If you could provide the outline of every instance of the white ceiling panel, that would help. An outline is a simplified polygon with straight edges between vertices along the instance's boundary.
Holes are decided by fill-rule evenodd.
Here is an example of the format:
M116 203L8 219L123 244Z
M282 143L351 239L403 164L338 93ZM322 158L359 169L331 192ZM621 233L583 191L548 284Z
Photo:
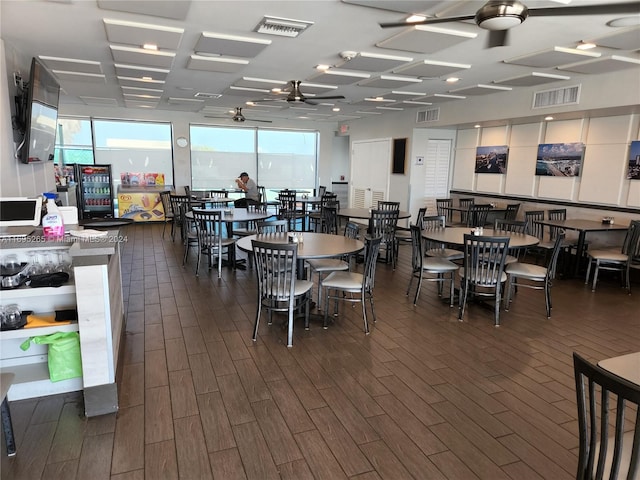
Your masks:
M502 85L524 87L539 85L549 83L566 80L569 80L571 77L564 75L553 74L538 72L532 72L530 73L493 82L498 85Z
M549 68L576 62L577 61L583 59L599 57L601 54L597 52L592 52L570 48L556 47L550 49L509 59L504 61L505 63L528 66L539 68Z
M113 60L118 63L133 65L141 65L161 68L170 69L173 63L175 57L175 53L171 52L154 51L145 49L125 46L110 45Z
M460 95L482 95L507 91L513 90L509 87L494 85L476 84L478 85L469 86L456 89L450 91L450 93Z
M467 97L463 95L445 94L431 94L433 95L428 95L424 97L415 99L414 100L427 102L432 103L441 103L449 101L458 100L463 100Z
M172 27L120 20L112 19L103 19L108 41L112 43L131 45L141 47L146 44L151 44L155 45L162 50L178 50L184 32L184 28Z
M50 70L54 70L93 74L102 74L103 70L100 62L76 59L58 57L44 56L42 55L38 57L45 65Z
M202 32L197 42L194 50L196 54L206 54L227 56L245 58L254 58L273 42L268 39L226 34L222 33Z
M424 92L404 91L391 91L383 95L383 98L393 100L395 101L410 100L424 96L428 93Z
M376 88L401 88L405 86L420 84L423 81L414 77L397 76L387 75L381 75L381 76L364 80L358 83L358 85Z
M142 67L129 65L116 64L114 65L117 76L139 78L145 77L157 80L166 80L170 70L164 69L157 69L146 67Z
M161 80L143 80L139 78L131 77L122 77L118 76L117 78L120 85L123 86L142 87L161 88L164 86L165 82Z
M110 10L154 16L179 20L186 20L191 4L191 0L170 1L162 0L97 0L99 8Z
M93 97L83 96L78 96L86 105L93 106L110 106L117 107L118 103L116 99L112 98Z
M191 54L187 62L187 68L191 70L197 70L224 73L237 73L250 63L248 60L240 59L217 57L211 57Z
M160 88L150 88L134 86L121 86L123 94L130 93L137 93L157 95L158 94L162 94L164 90Z
M610 55L612 56L603 57L576 63L557 68L560 70L586 74L598 74L632 68L640 69L640 60L636 58L623 57L615 55Z
M352 70L375 72L386 71L395 68L408 62L413 62L413 57L400 56L379 54L375 53L359 52L353 52L355 56L337 65L337 66ZM342 52L340 56L344 56Z
M288 86L288 82L285 80L267 79L251 77L243 77L232 84L238 87L245 87L263 89L267 89L270 91L277 88L283 89Z
M401 32L391 37L376 44L377 47L404 51L422 53L434 53L456 45L462 42L477 38L478 33L458 30L437 26L418 25L408 28Z
M436 78L448 75L455 72L471 68L471 64L463 64L425 59L419 62L394 69L392 73L400 73L417 77L426 78Z
M104 74L93 74L78 72L71 71L66 71L52 70L52 72L60 82L65 83L63 82L69 81L89 83L100 84L106 84L106 78Z
M316 82L324 82L337 85L350 85L364 79L370 78L370 74L359 72L351 72L338 69L330 69L325 71L321 71L309 77L309 80L312 80Z
M635 27L633 28L627 29L613 34L595 39L591 41L597 45L603 47L626 50L633 50L640 49L640 27Z

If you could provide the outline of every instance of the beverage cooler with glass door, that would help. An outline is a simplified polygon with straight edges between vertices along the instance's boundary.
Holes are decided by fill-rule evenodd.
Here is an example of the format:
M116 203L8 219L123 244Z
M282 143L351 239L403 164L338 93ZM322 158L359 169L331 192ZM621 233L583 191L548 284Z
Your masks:
M75 164L76 169L75 176L77 184L78 210L81 218L110 218L114 217L113 195L111 165L87 165Z

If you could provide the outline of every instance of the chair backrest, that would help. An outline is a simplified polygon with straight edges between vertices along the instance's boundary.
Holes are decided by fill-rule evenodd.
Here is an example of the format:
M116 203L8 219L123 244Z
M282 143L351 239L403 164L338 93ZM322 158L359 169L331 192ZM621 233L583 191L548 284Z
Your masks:
M416 225L421 226L422 224L422 220L425 216L426 215L427 207L423 207L419 208L415 223Z
M270 233L284 233L288 232L289 222L285 219L279 219L281 220L258 221L257 224L257 231L259 234Z
M395 233L398 220L399 210L384 210L376 209L371 212L369 233L373 237L382 237L381 243L386 246L395 244Z
M565 209L549 209L547 212L547 218L550 220L566 220L566 216L567 210Z
M283 190L279 192L278 197L282 208L287 209L296 209L296 192L292 190Z
M400 202L390 201L378 201L378 204L377 209L380 210L399 210L400 208Z
M320 185L318 188L318 191L317 196L318 196L322 197L326 192L328 187Z
M506 207L505 217L503 217L507 220L516 220L518 212L520 207L520 203L516 203L518 204L507 204Z
M163 207L165 213L165 217L172 215L173 215L173 212L170 199L171 193L168 189L167 191L163 191L159 193L160 197Z
M170 194L170 202L172 211L176 222L181 224L183 222L185 213L191 210L191 201L190 196L186 195L178 195Z
M553 249L550 257L547 264L547 278L551 280L555 278L556 272L557 261L558 261L560 251L565 238L565 233L564 229L558 229L556 235Z
M494 221L494 231L497 232L503 231L517 233L525 234L527 231L527 222L523 221L511 220L496 218Z
M364 269L363 274L364 278L363 285L363 292L371 292L374 287L375 281L376 263L382 241L382 237L378 236L374 237L368 236L365 239L365 250Z
M436 215L432 216L424 216L422 220L418 226L423 229L428 229L445 228L446 224L446 217L443 215Z
M322 229L323 233L334 234L338 234L338 225L337 208L333 206L323 206L321 213L322 217Z
M191 194L191 187L187 185L183 187L185 188L184 189L185 195L190 196Z
M450 198L446 198L444 199L436 199L436 210L438 216L444 216L447 221L451 222L453 218L453 211L448 209L447 207L453 207L453 200Z
M581 480L604 479L640 479L640 419L637 412L640 412L640 387L589 362L574 351L573 356L575 384L578 414L579 446L578 466L576 478ZM633 418L626 418L625 413L635 416L635 427L625 435L626 422L633 422ZM608 432L611 426L614 428L611 436Z
M492 207L490 204L472 204L469 208L467 219L467 227L483 227L487 220L488 214Z
M461 222L466 225L468 225L470 216L468 212L469 208L473 205L475 201L474 198L460 198L459 201L459 206L468 210L465 212L461 212Z
M527 223L527 233L538 238L538 239L543 240L544 232L543 225L536 222L543 221L545 213L543 210L536 210L532 211L525 211L525 219Z
M629 255L630 263L640 263L640 220L632 220L630 223L629 229L632 229L636 236L634 244L634 239L630 238L629 243L626 250L626 254ZM628 235L630 234L628 229L627 234Z
M501 280L509 243L509 237L482 236L469 234L464 234L464 259L463 261L465 281L468 281L478 286L491 287L495 287Z
M360 227L357 223L349 221L345 224L344 236L349 238L356 239L359 237L360 233Z
M268 301L271 306L273 301L286 301L293 300L296 276L297 253L298 243L280 244L252 240L252 247L258 282L258 291L261 302Z
M209 210L194 208L192 211L200 249L210 249L221 248L223 235L223 229L222 212L215 210Z
M422 270L424 259L425 254L424 253L425 249L424 245L425 243L422 237L422 231L419 225L410 224L410 226L412 249L412 268L413 272L421 272Z

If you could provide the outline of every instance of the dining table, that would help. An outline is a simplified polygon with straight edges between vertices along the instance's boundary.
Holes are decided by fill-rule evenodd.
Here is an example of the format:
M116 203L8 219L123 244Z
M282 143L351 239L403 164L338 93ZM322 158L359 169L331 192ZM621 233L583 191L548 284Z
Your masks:
M640 386L640 351L632 353L605 359L598 362L598 366L619 377Z
M460 246L464 245L464 235L473 233L473 229L468 227L446 227L444 228L426 229L422 231L422 237L429 240L448 245L455 246ZM503 231L495 231L489 228L484 228L482 236L509 237L509 248L523 248L535 245L539 243L539 239L531 235L513 232Z
M612 224L601 221L588 219L579 219L551 220L542 220L535 222L545 226L560 228L567 230L578 231L578 238L576 256L573 265L573 273L574 277L579 276L581 264L581 260L584 256L586 241L586 237L589 232L603 232L626 231L629 227L629 223L616 223Z
M501 219L505 218L506 212L507 212L506 207L507 206L495 204L491 204L491 209L487 215L486 224L489 225L494 225L494 220L499 218ZM462 219L464 218L464 214L469 212L470 207L458 206L441 206L441 208L450 212L456 212L460 213L460 220L459 224L462 223Z

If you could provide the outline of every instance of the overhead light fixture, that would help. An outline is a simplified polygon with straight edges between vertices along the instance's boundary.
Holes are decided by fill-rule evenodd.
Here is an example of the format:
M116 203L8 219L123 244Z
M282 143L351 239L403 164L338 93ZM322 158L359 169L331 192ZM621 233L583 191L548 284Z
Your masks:
M427 17L423 15L414 14L410 16L405 20L408 23L413 23L423 21L427 19Z
M448 83L455 83L459 81L461 79L457 77L450 77L446 79L447 84Z
M315 67L315 68L320 71L325 71L331 68L331 66L330 65L320 64Z
M473 126L475 127L473 128L481 128L481 125L477 124Z
M142 47L143 49L148 50L152 50L156 51L158 50L158 46L155 44L144 44Z
M593 43L589 42L580 42L576 47L576 49L581 50L588 50L596 47L597 45Z
M554 120L554 117L552 116L547 116L543 119L546 121L550 121Z
M633 16L623 17L612 20L606 23L607 26L614 27L627 27L640 25L640 15L635 15Z
M509 2L489 2L479 9L476 14L475 18L477 25L486 30L506 30L519 25L528 17L528 8L518 0L514 0Z
M265 34L295 38L315 22L275 17L266 15L263 18L254 29L255 32Z
M336 107L332 108L332 111L335 112L339 112L340 110L340 108L339 107Z

